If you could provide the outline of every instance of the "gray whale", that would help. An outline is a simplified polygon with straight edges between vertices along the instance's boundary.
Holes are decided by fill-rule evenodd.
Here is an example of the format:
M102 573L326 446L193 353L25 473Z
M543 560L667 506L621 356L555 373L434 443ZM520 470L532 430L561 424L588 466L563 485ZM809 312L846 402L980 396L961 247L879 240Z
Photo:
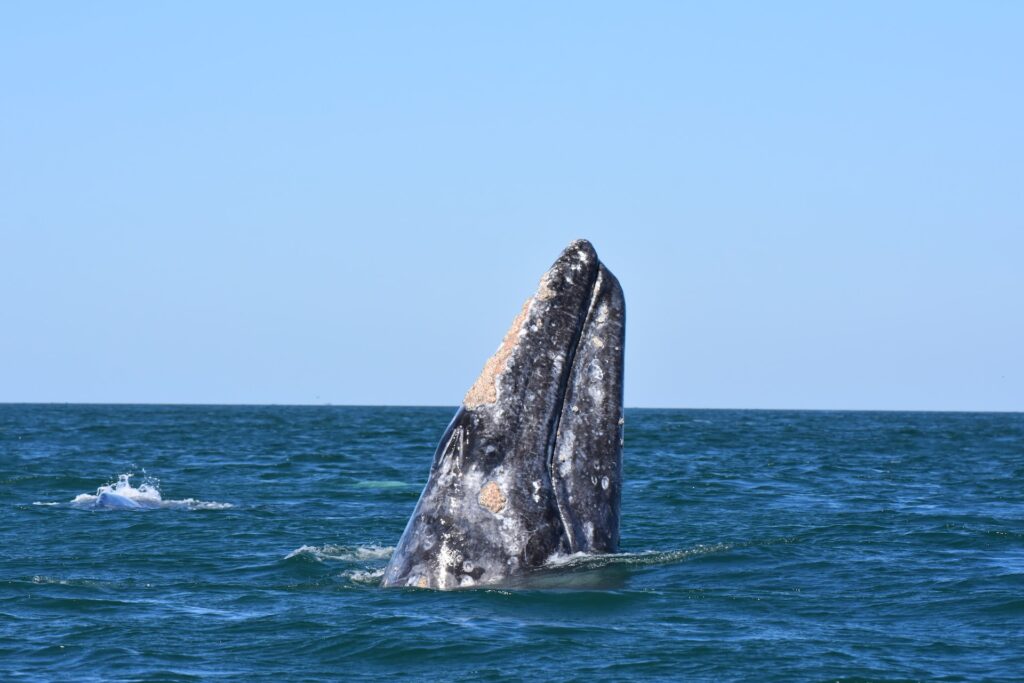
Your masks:
M93 507L100 508L123 509L143 509L145 506L134 500L125 496L115 493L107 491L99 493Z
M383 576L381 585L444 589L508 583L558 554L614 552L618 551L623 419L622 401L625 306L621 287L587 240L578 240L569 245L542 278L535 294L524 304L497 351L487 362L440 440L425 487Z

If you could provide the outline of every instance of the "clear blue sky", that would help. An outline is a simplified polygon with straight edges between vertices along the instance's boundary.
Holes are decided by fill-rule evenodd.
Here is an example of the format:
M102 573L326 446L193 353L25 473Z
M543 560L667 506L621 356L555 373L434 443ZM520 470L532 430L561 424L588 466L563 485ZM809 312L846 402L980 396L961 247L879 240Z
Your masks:
M572 237L588 237L623 284L628 301L627 406L1024 410L1024 2L697 3L510 3L4 2L0 16L0 401L457 404L549 263Z

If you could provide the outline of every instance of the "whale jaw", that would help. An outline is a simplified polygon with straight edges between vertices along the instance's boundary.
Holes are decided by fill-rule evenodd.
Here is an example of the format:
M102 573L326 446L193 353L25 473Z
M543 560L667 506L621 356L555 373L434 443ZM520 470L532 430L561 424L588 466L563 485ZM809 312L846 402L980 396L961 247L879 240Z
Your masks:
M385 571L382 586L409 586L441 589L500 584L517 575L543 565L552 555L579 552L614 552L618 549L621 488L622 389L625 307L621 287L588 242L580 240L569 245L542 278L535 294L525 303L499 347L469 391L438 445L426 486Z

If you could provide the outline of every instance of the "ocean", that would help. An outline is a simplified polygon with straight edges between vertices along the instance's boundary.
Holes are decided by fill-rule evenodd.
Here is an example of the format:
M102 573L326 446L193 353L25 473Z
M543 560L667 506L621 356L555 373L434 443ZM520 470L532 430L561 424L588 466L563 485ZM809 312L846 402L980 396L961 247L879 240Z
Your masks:
M557 558L522 588L442 592L378 588L379 577L425 483L434 448L455 408L361 407L42 405L0 405L0 681L20 681L655 680L775 681L1024 680L1024 414L626 409L621 555ZM103 493L133 502L129 509L96 509Z

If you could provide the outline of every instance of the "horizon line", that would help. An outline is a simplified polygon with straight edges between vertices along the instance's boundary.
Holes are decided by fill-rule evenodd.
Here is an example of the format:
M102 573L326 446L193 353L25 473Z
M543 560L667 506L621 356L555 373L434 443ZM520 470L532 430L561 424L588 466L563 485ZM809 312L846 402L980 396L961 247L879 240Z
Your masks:
M190 403L185 402L67 401L0 401L0 406L111 406L196 407L333 407L356 408L442 408L458 410L461 405L443 404L382 404L336 403L327 402L319 403L258 403L236 402L219 403L201 402ZM864 412L956 413L973 414L985 413L1006 414L1022 414L1024 410L929 409L881 408L802 408L712 407L647 406L634 405L624 406L625 410L735 411L764 412Z

